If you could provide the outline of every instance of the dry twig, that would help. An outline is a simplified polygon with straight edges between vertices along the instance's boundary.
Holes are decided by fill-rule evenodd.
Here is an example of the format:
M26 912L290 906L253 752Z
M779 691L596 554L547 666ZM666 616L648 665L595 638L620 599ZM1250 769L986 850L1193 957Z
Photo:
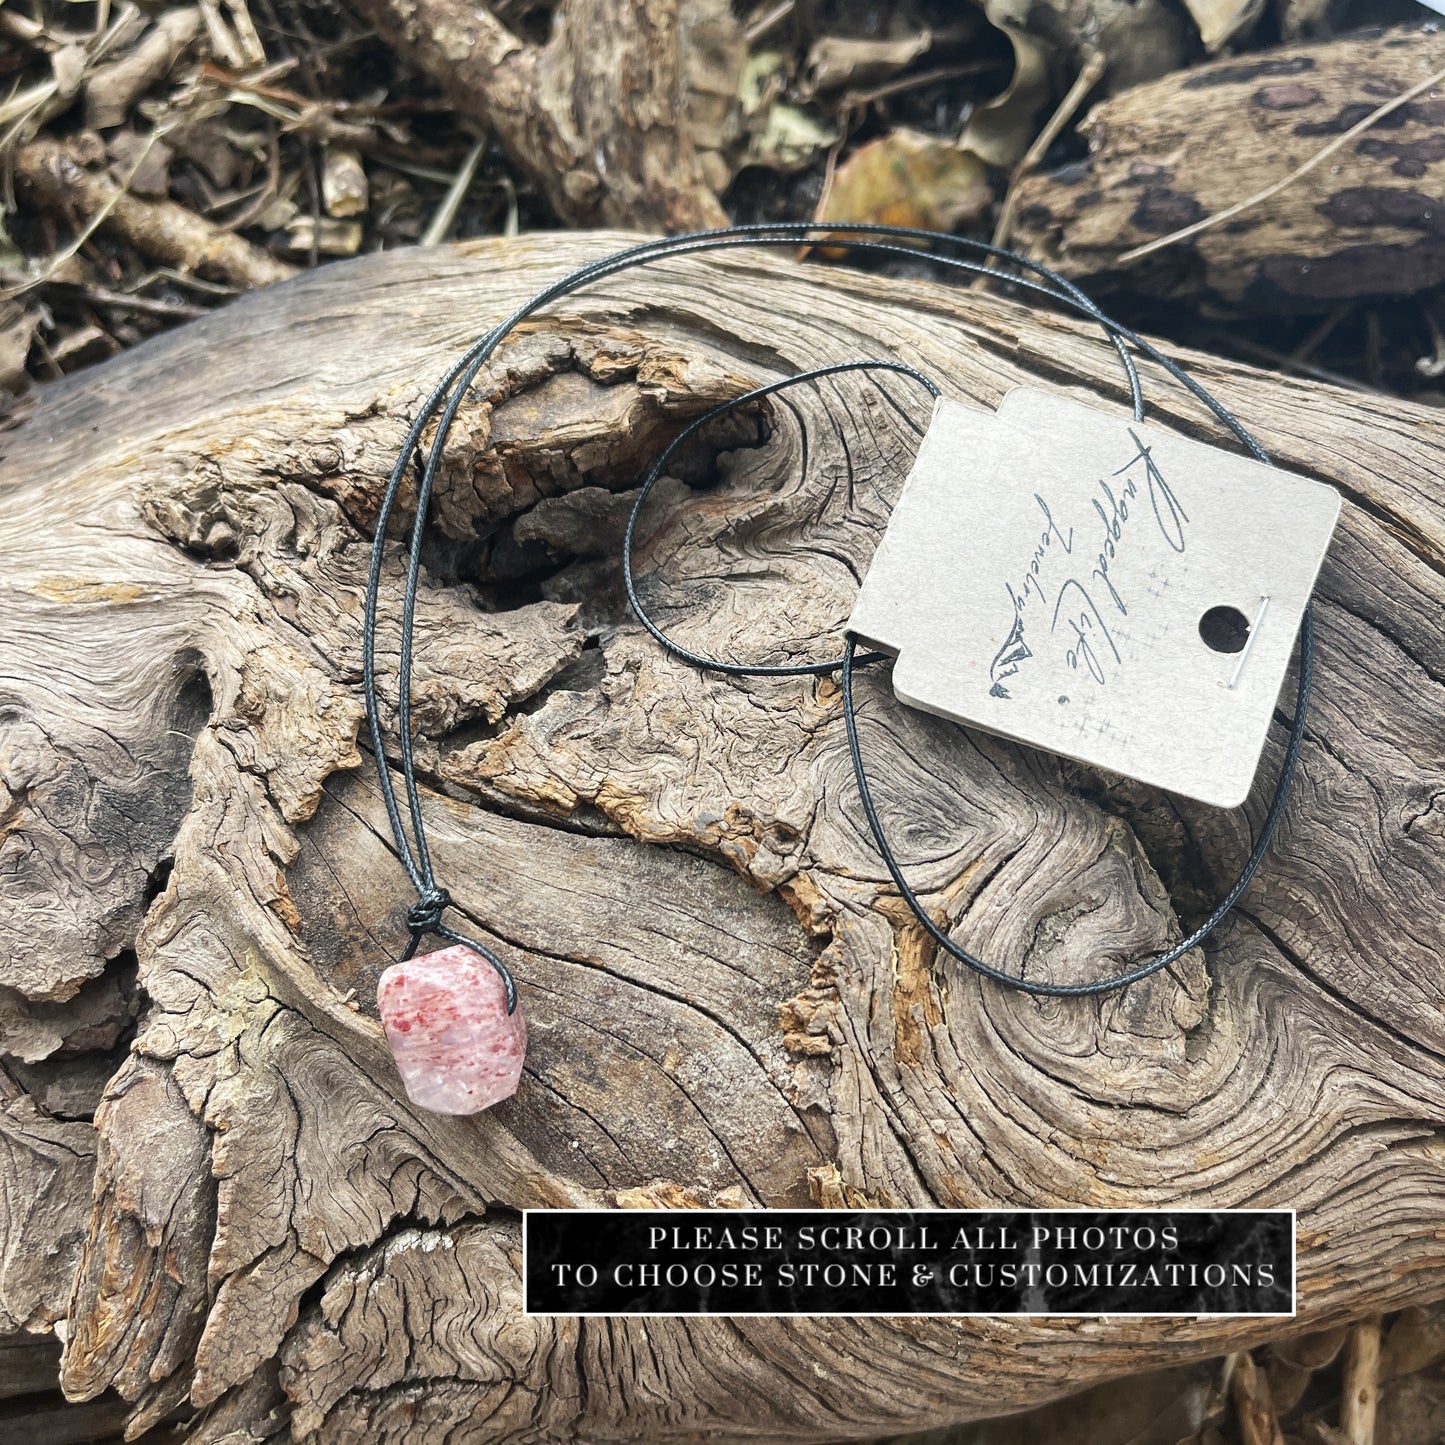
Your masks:
M123 124L134 102L152 85L167 75L200 30L200 14L194 7L166 11L135 47L120 59L95 68L84 84L87 122L93 128L102 129Z
M1245 1350L1234 1357L1229 1386L1236 1413L1243 1445L1284 1445L1282 1432L1272 1399L1267 1375L1256 1364L1251 1354Z
M1049 149L1085 98L1102 77L1108 61L1102 52L1092 50L1086 57L1075 80L1055 111L1013 171L991 243L999 248L1007 245L1017 204L1017 190L1019 182L1037 169ZM974 287L984 282L984 278L979 278Z
M458 170L447 192L420 239L420 245L436 245L444 241L455 221L457 212L472 183L485 150L486 142L482 139L477 139Z
M1351 1445L1373 1445L1378 1395L1382 1319L1378 1315L1352 1326L1346 1341L1341 1404L1341 1429Z
M43 207L80 212L89 218L70 253L100 225L117 233L144 255L167 265L221 279L246 289L267 286L295 274L295 269L237 235L230 234L172 201L145 201L129 194L109 176L87 170L65 144L46 138L33 141L15 153L16 177Z

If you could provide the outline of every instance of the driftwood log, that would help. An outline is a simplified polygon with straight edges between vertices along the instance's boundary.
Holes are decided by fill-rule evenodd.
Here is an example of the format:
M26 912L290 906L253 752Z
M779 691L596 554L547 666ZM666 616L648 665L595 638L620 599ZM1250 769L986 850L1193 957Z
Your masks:
M1318 309L1359 295L1409 295L1445 281L1445 131L1445 85L1435 87L1387 114L1266 201L1123 267L1120 258L1283 181L1380 107L1445 69L1445 33L1432 27L1365 33L1319 44L1294 46L1183 70L1108 99L1090 112L1081 128L1089 143L1089 158L1020 181L1014 238L1027 251L1074 275L1100 278L1127 271L1129 286L1166 296L1211 294L1218 303L1265 311Z
M1348 504L1320 585L1318 693L1291 814L1270 862L1215 944L1148 982L1095 1001L1037 1000L998 990L936 959L892 889L862 825L833 681L726 680L675 663L626 616L615 550L625 494L657 447L702 407L767 379L859 354L903 357L985 405L1023 381L1119 403L1113 352L1080 324L978 293L747 254L677 260L607 282L528 326L484 377L455 430L419 612L417 696L433 849L466 918L515 964L532 1036L518 1096L476 1119L416 1114L402 1099L375 1018L374 982L403 941L407 890L357 744L361 597L373 508L409 413L463 343L555 275L620 244L618 236L552 236L378 256L305 274L43 392L4 445L0 515L5 1063L0 1163L0 1329L58 1332L69 1398L132 1400L132 1433L180 1412L194 1441L850 1440L1025 1407L1109 1377L1248 1346L1279 1322L899 1319L577 1320L520 1315L518 1209L535 1205L1271 1205L1299 1210L1299 1328L1317 1330L1445 1293L1445 1017L1439 900L1445 887L1443 424L1437 412L1194 358L1195 370L1285 464L1340 486ZM1166 945L1236 866L1261 811L1200 808L904 709L870 677L860 725L900 849L934 909L968 945L1042 978L1086 978ZM688 458L640 553L654 605L684 639L741 659L827 655L918 442L927 402L900 380L850 377L775 399ZM1152 376L1155 418L1212 436L1199 407Z

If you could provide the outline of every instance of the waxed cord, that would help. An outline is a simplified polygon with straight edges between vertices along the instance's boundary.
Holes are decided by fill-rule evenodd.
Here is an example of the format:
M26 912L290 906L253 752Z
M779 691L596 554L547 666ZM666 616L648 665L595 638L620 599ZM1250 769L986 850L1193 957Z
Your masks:
M410 958L427 933L473 949L497 971L505 986L508 1013L517 1007L516 985L506 965L485 945L444 925L443 914L453 901L436 879L425 835L412 741L410 682L422 545L437 472L455 416L480 371L517 325L551 303L597 281L654 260L743 246L792 247L824 239L829 248L924 259L967 274L990 277L1054 301L1096 322L1121 358L1135 419L1143 421L1144 400L1133 350L1150 358L1201 402L1254 458L1269 464L1269 456L1232 413L1177 363L1136 333L1104 314L1078 287L1040 262L971 238L890 225L784 222L722 228L646 242L582 266L540 291L465 351L430 393L412 422L382 496L375 526L363 624L363 690L374 761L397 852L418 895L406 918L411 937L402 958ZM840 675L849 752L865 817L890 877L926 932L947 953L988 978L1031 994L1058 996L1097 994L1137 981L1169 965L1205 939L1232 909L1260 867L1282 818L1302 745L1313 666L1313 625L1308 603L1301 620L1295 710L1276 786L1252 850L1237 878L1204 922L1172 948L1120 974L1081 985L1041 983L1004 972L963 949L936 924L906 881L874 806L860 747L853 685L855 667L884 659L881 653L858 654L855 638L847 635L841 659L784 665L740 664L707 657L681 646L652 620L636 591L632 560L638 517L668 459L701 426L753 400L823 377L852 371L885 370L908 376L938 398L938 387L915 368L894 361L862 360L821 367L751 390L696 419L662 452L639 490L627 525L623 556L627 599L640 622L662 646L694 666L733 676ZM409 470L416 470L416 505L409 538L402 605L397 717L398 749L411 837L395 793L381 729L376 678L376 629L388 529ZM893 242L903 239L969 251L983 262ZM993 261L1018 267L1040 280L1001 270ZM422 437L434 419L437 431L423 454Z

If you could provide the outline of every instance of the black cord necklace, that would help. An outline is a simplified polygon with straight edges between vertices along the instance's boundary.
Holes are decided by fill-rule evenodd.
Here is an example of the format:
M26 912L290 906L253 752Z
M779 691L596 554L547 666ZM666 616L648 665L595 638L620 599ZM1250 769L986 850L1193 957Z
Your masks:
M400 974L428 933L457 946L427 957L455 965L473 953L492 969L497 1014L516 1015L518 998L512 974L492 950L442 922L452 898L437 882L426 840L413 754L410 701L414 611L431 493L455 416L478 374L517 325L553 302L608 276L664 258L744 246L794 247L818 239L846 251L925 258L961 273L992 277L1060 304L1100 325L1121 359L1136 421L1143 421L1144 401L1134 351L1151 359L1200 401L1256 460L1270 462L1264 450L1225 406L1154 345L1106 315L1077 287L1045 265L970 238L900 227L789 222L725 228L647 242L580 267L535 295L481 338L456 361L422 405L399 451L377 514L363 628L364 697L378 779L399 856L418 895L406 919L411 936L400 963L382 975L383 1018L399 1064L413 1026L426 1035L439 1003L451 1008L457 1000L431 975L418 1005L418 978L409 978L411 1009L400 1028ZM816 368L749 391L696 418L662 451L639 489L626 530L623 560L627 598L638 620L663 647L694 666L732 676L840 676L849 751L863 809L882 859L901 895L930 937L949 955L999 984L1037 995L1092 995L1123 987L1165 968L1209 937L1234 906L1261 865L1283 815L1301 749L1313 669L1311 610L1306 605L1299 630L1298 677L1294 715L1275 789L1252 849L1236 880L1203 923L1173 947L1113 977L1077 985L1037 982L1009 974L966 951L933 921L908 883L879 820L861 755L854 699L855 669L885 659L882 653L861 653L850 634L840 657L820 662L779 665L742 665L698 654L677 643L650 617L636 590L632 556L639 515L677 448L706 424L743 405L796 385L849 371L887 370L909 377L937 398L940 388L912 366L888 360L860 360ZM410 836L393 785L379 718L375 662L377 611L388 527L410 467L418 471L416 508L410 531L403 596L398 684L397 744ZM450 1112L470 1112L511 1093L516 1083L466 1104L438 1089L422 1089L406 1066L401 1070L414 1101ZM423 455L421 437L434 420L437 430ZM514 1053L519 1073L524 1034Z

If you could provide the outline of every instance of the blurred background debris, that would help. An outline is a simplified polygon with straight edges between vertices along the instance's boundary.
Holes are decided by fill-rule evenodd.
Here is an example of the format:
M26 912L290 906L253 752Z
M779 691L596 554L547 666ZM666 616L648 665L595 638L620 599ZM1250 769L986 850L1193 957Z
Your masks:
M1445 222L1439 177L1445 162L1445 34L1415 0L909 0L560 0L211 0L172 5L120 0L2 0L0 17L0 389L11 397L298 270L372 250L561 226L606 225L655 230L763 219L874 219L965 233L1018 246L1086 281L1134 326L1287 371L1435 401L1445 372Z
M883 1440L877 1445L1439 1445L1445 1436L1445 1306L1416 1307L1346 1327L1286 1337L1265 1346L1219 1360L1120 1379L1021 1415Z

